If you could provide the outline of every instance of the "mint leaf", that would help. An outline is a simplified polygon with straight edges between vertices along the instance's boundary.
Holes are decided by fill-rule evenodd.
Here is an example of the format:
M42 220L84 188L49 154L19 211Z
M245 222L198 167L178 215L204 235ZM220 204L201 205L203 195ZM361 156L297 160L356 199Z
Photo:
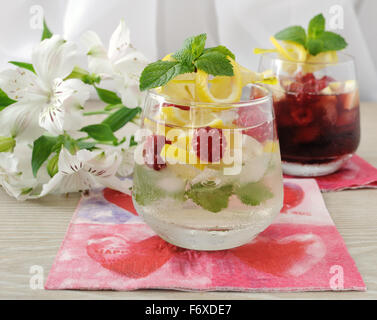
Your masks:
M113 132L108 124L93 124L95 125L90 125L82 128L80 131L85 132L92 138L98 141L111 141L116 142L117 140L118 139L114 136Z
M318 14L310 20L308 28L308 37L311 38L316 38L325 31L325 19L323 15L322 14Z
M229 49L224 46L218 45L220 46L215 47L207 48L203 51L203 53L214 52L218 52L226 56L230 56L233 60L235 60L235 56Z
M195 63L196 67L204 71L209 74L216 76L232 76L234 75L233 71L233 67L231 63L227 57L223 54L216 51L211 51L213 52L208 52L202 55Z
M306 47L306 33L304 28L300 26L293 26L285 29L275 34L275 38L279 40L290 41L301 44L305 47Z
M273 195L269 189L264 185L260 182L252 182L236 188L235 193L240 200L245 204L253 206L256 206L269 199L273 197Z
M163 61L159 60L159 61L149 64L143 71L140 78L140 84L139 86L141 91L165 85L168 82L179 74L188 73L193 71L193 66L191 67L183 64L177 61Z
M309 54L314 55L314 56L323 51L323 41L319 39L308 39L307 44L307 49L309 53Z
M215 186L217 185L203 185L201 182L196 184L192 185L190 189L186 191L185 195L195 203L200 206L207 210L215 213L220 211L223 209L228 207L229 198L233 192L233 186L231 185Z
M105 89L100 88L96 86L94 86L100 99L104 102L110 104L118 104L122 103L121 99L115 92Z
M183 197L184 193L183 189L176 191L172 192L168 192L158 187L157 185L163 175L162 171L156 171L145 166L135 165L133 177L133 189L132 193L135 200L138 204L143 206L151 204L153 202L162 198L170 197L178 200L183 201Z
M173 58L188 65L192 64L203 52L205 47L205 43L208 36L204 33L197 36L193 36L188 38L184 41L182 49L178 50L174 55L173 53Z
M320 39L323 43L323 47L322 52L329 51L336 51L344 49L347 45L347 43L343 37L338 34L328 31L326 31L322 33L318 39Z
M16 102L18 102L17 101L10 98L8 96L1 88L0 90L0 111L7 107L8 106Z
M114 132L118 130L123 127L123 126L134 118L137 114L141 112L141 108L137 107L137 108L132 109L125 107L120 108L120 109L113 113L105 119L102 123L103 124L108 124L111 129Z
M9 61L9 63L10 63L21 68L27 69L28 70L34 73L35 73L35 71L33 65L29 63L13 61Z
M42 42L45 39L51 38L53 35L51 31L49 29L47 25L45 19L43 22L43 30L41 40Z
M55 146L59 140L59 137L55 137L45 136L44 135L36 139L33 143L32 158L32 171L35 178L39 169L45 161L46 161L53 151Z

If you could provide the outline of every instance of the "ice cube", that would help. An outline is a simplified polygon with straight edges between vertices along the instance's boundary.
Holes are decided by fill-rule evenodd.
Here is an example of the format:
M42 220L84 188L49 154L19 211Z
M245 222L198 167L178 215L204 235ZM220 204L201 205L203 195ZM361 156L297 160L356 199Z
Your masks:
M242 168L241 172L239 176L240 182L242 184L259 181L264 175L268 168L271 158L271 154L267 153L263 153L259 155L251 158L244 159L244 164Z
M328 86L326 87L319 92L322 94L327 95L331 95L333 92L330 86Z
M356 108L359 104L359 93L358 89L355 89L355 90L339 95L339 103L341 104L342 108L346 110L350 110Z
M340 112L336 125L340 127L341 126L345 126L353 124L357 119L357 117L359 110L356 108L348 110L347 110Z
M159 179L156 184L159 188L168 193L177 193L183 191L185 186L185 182L184 180L179 178L172 175L168 176L164 176Z
M328 95L324 96L321 96L319 100L313 105L313 109L316 115L317 121L326 126L327 125L335 125L335 124L337 120L337 99L335 95Z
M260 143L255 139L254 138L247 135L243 135L242 138L242 144L243 142L242 150L243 154L242 155L243 159L252 158L258 156L260 156L263 152L263 147L261 143Z

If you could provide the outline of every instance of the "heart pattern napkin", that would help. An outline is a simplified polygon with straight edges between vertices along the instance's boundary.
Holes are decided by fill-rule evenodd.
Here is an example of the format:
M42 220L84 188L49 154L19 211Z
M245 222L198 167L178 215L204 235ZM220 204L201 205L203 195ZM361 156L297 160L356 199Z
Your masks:
M345 165L338 171L332 174L315 178L322 192L337 191L348 189L373 188L377 188L377 169L360 157L354 154L351 159L347 161ZM286 178L296 178L296 177L285 175Z
M365 285L342 239L330 217L315 179L285 179L285 197L283 209L273 224L249 243L237 248L219 251L197 251L180 248L170 244L160 238L141 220L134 208L130 196L108 189L94 191L82 197L48 277L45 289L113 290L130 290L146 288L174 289L181 290L276 291L361 290L365 290Z

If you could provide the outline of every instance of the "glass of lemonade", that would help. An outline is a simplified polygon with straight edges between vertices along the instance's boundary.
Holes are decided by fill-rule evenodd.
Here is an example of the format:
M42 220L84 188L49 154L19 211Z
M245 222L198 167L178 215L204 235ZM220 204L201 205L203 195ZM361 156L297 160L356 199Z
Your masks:
M149 226L161 237L170 243L184 248L200 250L220 250L240 246L250 241L259 233L269 226L281 209L283 202L283 187L280 154L271 95L266 88L253 84L243 86L241 100L231 103L215 103L191 101L182 102L152 90L148 92L142 117L142 127L137 138L139 143L135 155L134 183L132 195L135 208Z

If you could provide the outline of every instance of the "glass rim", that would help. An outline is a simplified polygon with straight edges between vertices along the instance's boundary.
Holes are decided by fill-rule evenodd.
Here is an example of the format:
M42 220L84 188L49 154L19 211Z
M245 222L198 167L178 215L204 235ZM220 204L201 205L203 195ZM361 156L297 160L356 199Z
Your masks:
M339 61L339 58L337 62L309 62L303 61L289 60L284 58L278 57L276 52L267 52L261 54L261 59L266 58L277 61L281 61L293 64L304 65L327 65L329 66L334 65L338 65L350 63L350 62L354 64L355 60L354 56L350 55L351 54L341 52L337 52L337 55L345 59L344 61Z
M193 108L210 108L217 107L226 109L246 107L250 107L256 105L269 101L272 101L272 94L270 90L263 86L257 84L251 83L244 86L249 86L257 88L266 93L263 97L248 100L244 101L234 102L206 102L190 101L171 99L169 96L157 93L154 89L147 90L147 96L151 97L156 100L157 100L161 103L165 103L175 105L188 107Z

